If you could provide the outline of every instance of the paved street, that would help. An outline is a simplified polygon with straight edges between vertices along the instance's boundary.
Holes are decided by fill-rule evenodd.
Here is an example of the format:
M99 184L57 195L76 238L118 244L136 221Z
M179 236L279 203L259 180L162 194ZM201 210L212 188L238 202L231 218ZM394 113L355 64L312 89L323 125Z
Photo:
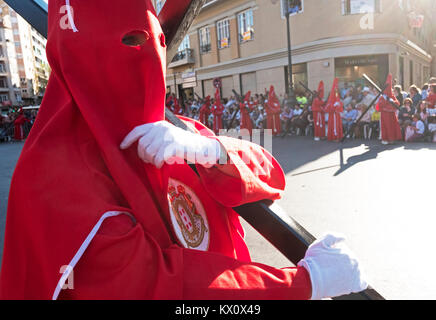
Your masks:
M434 229L436 225L435 208L435 182L436 144L399 144L392 146L381 146L378 141L365 142L361 141L347 142L344 149L344 164L341 169L338 144L326 142L315 142L308 138L287 137L274 139L273 152L285 170L288 185L283 198L278 203L317 238L327 231L335 231L345 234L349 244L361 259L373 286L388 299L436 299L436 279L431 276L436 267L436 256L433 249L434 243ZM7 192L14 165L23 144L0 144L0 235L3 242ZM265 263L279 267L286 267L289 263L282 256L246 224L247 239L255 261Z
M6 216L7 201L8 197L10 183L15 165L21 151L23 143L0 143L0 257L2 256L3 248L4 235L4 231Z

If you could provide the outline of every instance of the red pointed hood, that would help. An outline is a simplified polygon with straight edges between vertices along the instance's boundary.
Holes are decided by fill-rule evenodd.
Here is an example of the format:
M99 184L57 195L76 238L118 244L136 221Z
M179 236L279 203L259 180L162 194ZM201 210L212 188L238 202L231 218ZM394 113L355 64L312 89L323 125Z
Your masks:
M9 198L3 259L0 277L0 298L24 298L51 299L60 277L60 268L68 264L91 230L106 211L123 211L141 213L134 217L161 246L169 246L172 242L159 215L158 200L152 191L159 182L150 178L154 167L144 165L133 148L122 152L119 146L124 137L137 125L164 120L166 55L165 40L151 0L94 0L90 1L70 0L73 15L72 28L60 23L60 19L65 22L65 0L49 0L49 10L47 54L52 72L37 119L25 144L13 176ZM134 48L123 43L122 39L128 34L140 34L142 43Z
M318 92L318 95L320 99L323 99L325 94L324 82L322 81L320 81L317 92Z
M335 78L333 82L332 88L330 94L328 102L328 104L332 104L339 100L340 100L339 88L338 83L338 78Z
M247 102L247 104L250 100L251 95L251 91L248 91L246 95L245 94L244 102Z
M384 91L384 93L385 95L393 100L394 100L395 103L399 104L399 103L394 93L392 85L392 74L388 74L387 78L385 83L386 87Z

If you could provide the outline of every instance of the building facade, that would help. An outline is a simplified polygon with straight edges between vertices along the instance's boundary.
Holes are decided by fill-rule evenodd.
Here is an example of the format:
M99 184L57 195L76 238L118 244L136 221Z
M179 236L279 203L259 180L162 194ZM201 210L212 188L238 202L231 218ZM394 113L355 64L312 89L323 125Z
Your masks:
M329 0L289 0L290 6L295 9L290 17L290 33L292 45L293 81L297 86L300 81L315 89L321 79L325 82L328 92L334 78L338 76L341 87L346 83L363 83L362 74L366 73L380 83L384 82L388 73L392 73L397 82L407 89L412 83L421 86L436 70L436 65L433 60L436 41L432 20L435 12L435 2L430 0ZM168 66L167 79L167 90L189 98L196 94L200 96L214 95L213 80L220 77L222 85L222 96L232 96L232 90L242 93L249 91L261 93L272 84L278 93L284 93L288 84L288 66L287 31L285 12L286 2L278 0L212 0L207 2L193 24L179 52ZM160 8L165 3L158 0Z
M27 104L37 103L42 97L46 87L49 75L49 69L45 51L46 39L41 35L3 1L0 0L0 17L1 21L0 28L0 104L6 107Z

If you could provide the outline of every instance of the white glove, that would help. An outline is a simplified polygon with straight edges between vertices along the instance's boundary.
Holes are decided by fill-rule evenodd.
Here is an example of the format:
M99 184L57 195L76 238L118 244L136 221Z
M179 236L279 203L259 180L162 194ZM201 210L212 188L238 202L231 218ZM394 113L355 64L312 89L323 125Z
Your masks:
M358 261L354 254L346 245L343 237L331 234L328 234L323 237L312 244L308 249L303 260L298 263L298 266L302 266L309 272L312 285L312 295L311 300L320 300L320 299L340 296L365 290L368 286Z
M336 107L340 106L340 104L341 103L337 102L333 105Z
M204 167L209 168L216 164L220 156L220 144L217 140L186 131L175 126L165 121L154 122L156 123L145 124L134 128L125 138L119 148L126 149L138 140L138 156L146 163L154 164L157 168L161 168L164 163L171 164L183 164L186 159L190 163L203 165Z

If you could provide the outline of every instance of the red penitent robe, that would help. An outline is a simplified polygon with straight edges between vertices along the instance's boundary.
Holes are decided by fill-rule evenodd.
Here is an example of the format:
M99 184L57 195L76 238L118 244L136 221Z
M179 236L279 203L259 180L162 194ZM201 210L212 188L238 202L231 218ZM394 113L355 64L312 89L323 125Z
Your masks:
M339 140L343 138L343 130L341 114L344 110L342 101L340 99L338 84L338 78L335 78L333 84L331 92L325 108L329 115L328 124L328 130L327 137L329 141L334 141Z
M270 88L269 94L268 101L266 105L267 121L267 128L272 130L272 134L275 136L280 134L281 130L281 123L280 119L281 109L279 101L275 93L274 88L272 85Z
M179 103L178 99L176 98L174 98L174 103L173 110L172 110L175 115L181 115L183 114L183 110Z
M240 129L242 130L247 129L250 135L252 134L253 124L250 116L250 112L252 107L249 102L250 98L251 92L249 91L246 96L243 103L240 103Z
M205 103L200 107L199 114L199 121L207 127L209 127L209 116L211 111L210 108L210 97L209 95L206 99Z
M313 118L314 124L314 136L318 138L324 138L326 134L325 125L325 118L324 101L322 100L324 96L324 83L321 81L318 88L318 96L314 98L312 105Z
M215 95L215 103L212 107L213 121L213 130L216 135L220 133L218 132L225 127L223 127L222 117L225 109L221 102L219 91L219 89L217 89Z
M334 141L339 140L343 138L343 129L341 115L344 109L343 108L343 104L339 99L327 105L326 111L329 113L328 126L328 132L327 136L329 141ZM336 106L334 105L338 103Z
M387 86L384 92L383 96L381 96L377 104L376 109L378 111L380 111L381 115L380 121L381 128L380 128L383 141L391 142L403 139L401 129L398 120L397 114L397 110L388 100L398 106L400 105L393 92L392 87L392 76L393 75L389 74L386 81Z
M25 137L23 125L27 122L29 122L29 120L22 114L21 114L15 119L14 124L14 139L19 141L24 140Z
M121 151L119 144L135 126L164 120L166 56L165 39L151 1L137 0L122 2L113 0L71 1L74 12L74 29L59 28L59 13L66 2L59 0L50 0L47 53L52 70L43 102L33 128L25 144L12 179L8 207L2 264L0 274L0 299L228 299L308 299L312 293L309 274L302 267L279 269L251 262L238 216L231 208L249 202L265 199L278 199L285 186L284 174L277 161L258 145L226 137L217 137L198 122L191 122L200 134L219 140L228 153L232 164L216 166L210 169L198 166L198 177L187 164L165 165L161 170L140 161L136 146ZM140 29L146 43L132 48L119 40L125 35L137 34ZM123 68L114 69L122 61Z
M381 112L381 119L380 117L381 124L381 128L382 140L390 142L395 141L402 140L402 134L397 115L397 109L394 107L382 96L379 101L377 105L377 110Z

